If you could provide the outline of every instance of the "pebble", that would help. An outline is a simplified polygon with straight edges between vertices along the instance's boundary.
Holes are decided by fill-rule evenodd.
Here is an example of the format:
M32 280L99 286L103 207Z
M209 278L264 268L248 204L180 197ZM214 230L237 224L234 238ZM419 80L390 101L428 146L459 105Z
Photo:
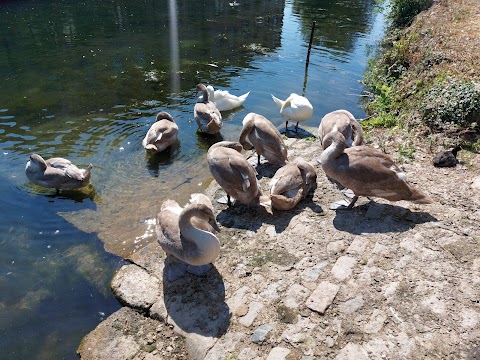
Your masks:
M340 288L338 285L327 282L321 282L308 299L307 298L306 306L312 310L318 312L323 315L328 307L333 301Z
M252 302L249 307L248 313L244 316L239 318L239 322L246 327L250 327L252 325L260 311L264 308L264 304L257 302Z
M252 334L250 339L253 343L261 345L265 340L268 334L273 328L273 326L269 324L264 324L257 328Z
M194 333L190 333L186 335L185 344L186 349L190 357L195 360L199 360L204 359L209 349L214 345L217 340L216 338L204 336Z
M228 332L222 338L217 341L204 358L198 360L211 360L224 359L229 357L235 349L238 343L242 341L245 336L243 333L235 332Z
M249 287L248 286L244 286L235 291L235 292L232 297L227 300L227 303L229 307L233 313L236 313L237 309L243 305L244 305L248 294L251 292Z
M361 255L364 253L367 246L369 242L364 236L356 236L346 251L346 253L350 254L354 254Z
M304 303L310 292L307 288L301 285L297 284L293 284L289 289L286 294L286 296L284 300L283 301L284 305L290 308L295 309L299 308L300 305Z
M289 349L281 347L274 347L270 352L266 360L285 360L288 355L291 351Z
M376 309L375 309L372 314L369 321L364 327L364 331L369 334L374 334L379 332L383 326L387 318L387 315L382 310Z
M240 316L238 317L245 316L248 312L248 306L246 304L242 304L236 309L235 314L235 315Z
M370 359L366 350L360 345L353 343L348 343L345 347L341 349L337 356L336 355L335 360L368 360Z
M281 338L296 347L299 344L304 343L307 339L312 338L312 332L316 325L308 318L302 318L295 324L291 324L287 326L286 330L282 333Z
M345 251L346 247L346 245L345 241L341 240L337 241L334 241L327 244L327 253L329 253L331 255L339 254Z
M475 190L480 190L480 176L478 176L474 178L471 185L471 188Z
M328 261L322 261L305 270L303 274L303 280L306 282L312 282L316 281L319 277L323 269L328 265Z
M356 312L363 307L364 303L364 300L362 296L359 295L347 301L340 304L339 304L338 308L341 313L347 314L351 314Z
M333 267L331 271L332 275L337 279L341 281L342 281L348 278L351 274L353 270L353 268L357 261L355 258L348 256L341 256L337 261Z

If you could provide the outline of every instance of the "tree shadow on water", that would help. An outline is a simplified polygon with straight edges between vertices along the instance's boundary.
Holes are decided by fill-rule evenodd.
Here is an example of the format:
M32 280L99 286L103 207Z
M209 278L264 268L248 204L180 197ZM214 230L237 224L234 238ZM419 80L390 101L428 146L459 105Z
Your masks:
M332 224L337 230L344 231L354 234L371 233L404 232L414 228L418 224L439 221L427 212L413 212L406 208L396 205L376 203L372 201L366 204L357 206L352 209L346 209L338 210Z
M228 306L225 301L225 285L222 277L214 266L205 276L198 276L187 273L184 277L172 282L168 281L164 271L163 282L164 303L170 318L182 331L188 333L195 333L207 337L219 337L227 332L230 322L231 314Z

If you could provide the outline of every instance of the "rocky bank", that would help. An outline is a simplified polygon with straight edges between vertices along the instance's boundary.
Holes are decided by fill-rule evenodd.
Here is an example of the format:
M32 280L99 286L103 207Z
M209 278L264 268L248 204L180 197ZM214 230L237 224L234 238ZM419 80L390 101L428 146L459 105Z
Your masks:
M215 201L225 193L213 182L207 192L216 206L217 219L221 226L221 255L205 278L191 275L172 283L163 279L164 253L155 241L131 256L131 264L123 266L112 279L112 290L125 306L110 316L84 338L78 349L81 359L266 359L270 360L295 359L480 359L480 155L463 151L459 155L461 162L456 168L433 168L431 158L438 149L426 148L419 137L413 139L415 148L414 159L399 164L405 169L410 181L436 201L426 205L361 198L352 210L329 210L329 204L343 196L327 179L315 159L322 152L319 141L311 137L287 139L290 159L301 156L316 166L319 185L312 195L290 211L267 213L263 209L236 205L230 208ZM369 136L370 145L384 150L395 159L402 160L396 150L404 138L378 131ZM257 169L264 192L268 193L268 182L278 167L263 162Z

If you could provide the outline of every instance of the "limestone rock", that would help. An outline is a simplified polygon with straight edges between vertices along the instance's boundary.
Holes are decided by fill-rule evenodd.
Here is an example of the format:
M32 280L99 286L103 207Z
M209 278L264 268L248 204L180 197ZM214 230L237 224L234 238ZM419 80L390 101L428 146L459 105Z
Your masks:
M333 301L340 288L338 285L327 282L321 282L318 286L307 300L306 305L310 309L320 313L320 314L324 314L328 307Z
M155 277L150 275L143 269L136 265L132 264L133 265L125 265L120 268L113 278L111 286L114 293L122 302L134 308L145 310L150 308L160 295L160 281Z

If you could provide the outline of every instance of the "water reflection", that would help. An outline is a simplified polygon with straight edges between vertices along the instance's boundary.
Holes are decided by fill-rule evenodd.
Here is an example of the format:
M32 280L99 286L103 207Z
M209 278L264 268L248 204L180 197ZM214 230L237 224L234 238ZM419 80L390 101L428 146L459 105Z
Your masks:
M170 50L170 58L171 76L172 80L171 85L172 86L171 91L173 93L178 93L180 90L180 85L179 66L180 62L179 49L178 26L177 15L177 4L176 0L169 0L169 8Z
M302 37L308 45L312 21L316 20L316 29L314 35L313 44L324 49L329 52L333 50L341 51L347 53L352 51L356 44L357 38L362 34L366 34L371 26L372 22L372 14L374 10L375 1L357 1L343 0L335 1L323 0L321 1L315 0L294 1L293 12L301 18Z
M165 169L169 165L170 165L177 159L181 152L180 142L177 140L176 142L162 152L158 153L151 154L147 152L145 153L145 157L150 174L156 177L158 177L161 169Z

